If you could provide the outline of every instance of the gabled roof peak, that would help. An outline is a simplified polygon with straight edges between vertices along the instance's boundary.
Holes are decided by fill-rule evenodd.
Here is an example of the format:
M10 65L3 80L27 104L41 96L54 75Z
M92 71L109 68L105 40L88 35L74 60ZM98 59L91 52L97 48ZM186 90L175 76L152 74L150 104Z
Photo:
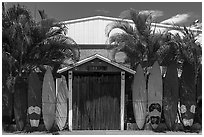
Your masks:
M61 73L65 71L67 71L73 68L81 65L92 60L96 59L96 58L108 63L120 69L130 73L133 74L134 74L137 72L133 70L122 65L115 62L113 62L109 59L99 54L95 54L91 56L80 61L79 61L72 66L71 67L69 66L61 69L57 71L57 73Z
M125 20L124 19L112 17L100 16L91 16L93 17L88 17L77 19L66 21L61 21L64 23L68 23L66 24L72 23L86 21L99 19L110 20L115 21L116 20ZM125 19L126 22L127 21L133 23L131 20Z

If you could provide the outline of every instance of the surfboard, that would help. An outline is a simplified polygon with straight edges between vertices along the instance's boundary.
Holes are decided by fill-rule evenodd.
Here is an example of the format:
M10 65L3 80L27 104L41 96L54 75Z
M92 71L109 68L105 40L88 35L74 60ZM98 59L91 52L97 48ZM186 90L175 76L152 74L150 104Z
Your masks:
M41 91L41 83L36 72L31 72L29 76L29 80L28 93L28 108L27 113L28 111L28 116L31 128L32 127L38 127L39 125L41 113L41 100L42 102L41 97L42 97L41 94L42 94Z
M139 129L142 129L144 127L146 115L147 100L146 83L143 70L140 64L137 67L136 74L134 76L134 80L132 86L132 93L133 109L134 115L136 123Z
M2 81L2 125L7 124L11 124L12 120L12 115L13 105L13 101L12 97L13 99L13 94L9 90L6 84L7 83L4 83L3 79Z
M162 107L163 90L162 79L160 67L157 61L153 64L151 71L150 69L150 73L148 81L148 113L150 120L152 128L155 129L157 128L159 123L160 123Z
M68 91L66 79L63 75L59 84L56 102L56 123L60 131L61 130L65 127L65 126L67 119L67 95Z
M197 94L196 97L197 104L196 109L195 123L199 123L202 124L202 65L200 65L198 72L196 87Z
M196 93L195 76L195 71L193 65L192 65L186 61L184 61L183 66L183 70L181 76L180 89L180 106L181 120L185 128L186 127L191 127L193 123L194 119L195 112L196 106Z
M200 65L198 72L197 80L196 85L196 90L197 94L196 92L196 98L197 102L202 99L202 65Z
M177 68L176 63L171 63L168 67L167 65L167 70L166 75L164 79L164 83L163 100L163 110L165 121L166 124L169 130L173 130L177 116L178 102L179 93L178 76Z
M44 76L43 82L42 95L42 111L44 124L46 128L48 131L51 130L52 127L54 123L55 119L56 105L55 107L56 100L56 96L55 85L51 70L48 68Z
M14 111L16 126L16 128L18 131L22 131L24 128L26 124L27 112L27 90L28 88L27 83L25 79L21 77L17 77L16 79L14 96Z

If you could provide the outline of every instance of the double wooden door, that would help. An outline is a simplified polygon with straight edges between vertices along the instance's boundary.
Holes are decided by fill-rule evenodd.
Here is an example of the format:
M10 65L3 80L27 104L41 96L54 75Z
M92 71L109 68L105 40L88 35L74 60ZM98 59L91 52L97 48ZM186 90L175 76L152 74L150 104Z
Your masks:
M76 130L119 130L120 128L120 98L121 92L120 88L121 80L120 75L116 74L93 74L91 75L74 75L73 80L73 129Z

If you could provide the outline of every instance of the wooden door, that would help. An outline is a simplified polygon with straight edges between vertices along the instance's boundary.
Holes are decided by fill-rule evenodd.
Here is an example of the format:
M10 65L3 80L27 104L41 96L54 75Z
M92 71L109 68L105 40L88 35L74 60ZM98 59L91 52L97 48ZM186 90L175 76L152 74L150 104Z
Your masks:
M120 94L121 96L120 83L121 85L120 75L116 74L113 75L109 74L106 75L98 73L100 74L84 75L75 75L73 79L73 129L76 130L119 130L120 128Z

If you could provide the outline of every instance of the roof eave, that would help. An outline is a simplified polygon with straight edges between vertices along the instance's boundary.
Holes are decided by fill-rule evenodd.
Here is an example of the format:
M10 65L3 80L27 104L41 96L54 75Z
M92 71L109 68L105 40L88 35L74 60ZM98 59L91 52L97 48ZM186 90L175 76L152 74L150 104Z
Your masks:
M117 63L113 62L106 58L98 54L96 54L88 58L82 60L78 62L72 66L69 66L61 69L56 72L58 73L62 73L66 71L70 70L75 67L79 66L96 58L98 58L104 61L105 62L106 62L118 68L127 72L131 74L135 74L137 72L131 69L121 65Z

